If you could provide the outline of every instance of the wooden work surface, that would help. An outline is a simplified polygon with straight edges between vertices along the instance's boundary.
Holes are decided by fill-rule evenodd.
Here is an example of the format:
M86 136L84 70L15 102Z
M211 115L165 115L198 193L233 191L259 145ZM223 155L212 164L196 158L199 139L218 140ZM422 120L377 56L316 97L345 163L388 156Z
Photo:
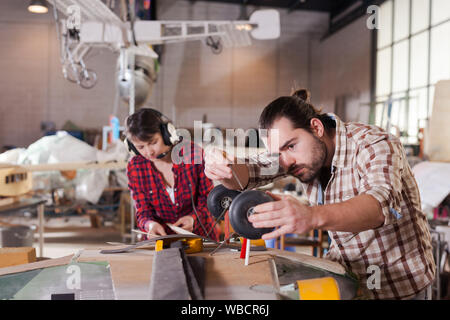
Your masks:
M195 254L207 258L206 265L205 299L236 300L246 299L253 300L265 300L276 299L269 259L276 255L313 265L318 265L336 273L345 273L344 268L337 263L297 253L272 249L265 251L252 251L250 257L248 266L244 266L244 260L239 258L240 252L225 248L218 251L211 256L212 248L205 248L203 252ZM93 250L83 250L77 260L78 262L99 261L109 261L116 299L149 299L150 283L154 250L149 248L145 249L137 249L131 252L112 254L101 254L100 249L114 249L110 246Z

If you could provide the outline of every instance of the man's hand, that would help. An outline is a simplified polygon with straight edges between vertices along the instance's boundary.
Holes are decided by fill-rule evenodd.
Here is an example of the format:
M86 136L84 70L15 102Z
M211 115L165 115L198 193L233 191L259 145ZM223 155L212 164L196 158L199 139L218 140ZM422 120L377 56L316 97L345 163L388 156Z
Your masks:
M147 235L148 238L150 238L158 236L163 236L167 235L165 231L163 226L157 222L153 221L150 221L149 223L148 221L145 228L148 234Z
M184 216L179 219L174 224L174 226L181 227L181 228L190 232L193 232L194 220L194 219L192 216L188 215L186 216Z
M264 203L254 207L255 214L251 215L248 220L252 223L254 228L265 228L280 227L272 232L263 235L262 239L266 240L276 238L284 234L291 233L296 233L303 234L315 228L314 216L310 207L302 203L293 197L288 195L275 195L269 192L267 193L276 201Z
M205 174L209 179L217 181L229 189L239 190L247 186L249 178L248 167L244 164L236 164L236 159L223 151L215 147L207 147L205 150ZM233 170L236 176L233 175Z
M233 159L229 159L225 156L223 151L217 148L213 147L208 147L210 148L205 148L205 174L209 179L218 181L222 183L227 180L233 178L232 172L229 164L233 162Z

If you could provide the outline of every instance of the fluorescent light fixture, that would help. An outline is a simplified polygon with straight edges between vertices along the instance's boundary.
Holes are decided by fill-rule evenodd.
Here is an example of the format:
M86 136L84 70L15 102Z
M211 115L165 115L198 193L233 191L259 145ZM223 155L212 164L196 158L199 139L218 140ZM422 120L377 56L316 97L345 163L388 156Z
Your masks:
M48 8L45 0L32 0L29 5L27 10L33 13L46 13L48 12Z

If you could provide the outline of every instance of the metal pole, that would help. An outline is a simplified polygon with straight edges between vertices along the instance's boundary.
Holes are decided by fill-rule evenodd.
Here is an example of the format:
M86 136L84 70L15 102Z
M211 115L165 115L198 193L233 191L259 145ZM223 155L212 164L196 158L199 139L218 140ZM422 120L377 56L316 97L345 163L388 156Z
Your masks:
M129 57L129 61L130 65L129 67L131 71L131 79L129 94L129 113L130 115L134 113L135 111L135 77L134 73L135 67L135 57L134 53L130 51L129 53L128 51ZM134 202L131 196L130 198L130 227L131 225L130 231L131 243L134 244L135 242L135 235L132 231L135 227L135 211Z
M43 204L39 204L37 208L38 212L39 230L39 257L43 257L43 253L44 237L43 238L44 232L44 204L42 203Z

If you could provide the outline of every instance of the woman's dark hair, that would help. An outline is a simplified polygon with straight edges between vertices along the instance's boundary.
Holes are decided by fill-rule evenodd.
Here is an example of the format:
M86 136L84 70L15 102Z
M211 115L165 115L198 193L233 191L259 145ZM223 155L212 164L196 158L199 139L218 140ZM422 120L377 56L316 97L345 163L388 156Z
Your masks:
M161 125L164 124L160 114L154 110L149 108L142 108L133 114L129 116L126 120L126 131L125 133L127 137L133 136L142 141L147 141L151 140L152 136L157 133L161 133Z
M294 128L301 128L311 132L310 123L311 119L315 118L319 119L327 130L336 126L335 122L331 117L317 109L310 103L310 95L307 89L298 89L290 96L283 96L278 98L265 107L259 119L259 125L261 129L267 129L273 126L274 121L282 117L289 119L291 121Z

